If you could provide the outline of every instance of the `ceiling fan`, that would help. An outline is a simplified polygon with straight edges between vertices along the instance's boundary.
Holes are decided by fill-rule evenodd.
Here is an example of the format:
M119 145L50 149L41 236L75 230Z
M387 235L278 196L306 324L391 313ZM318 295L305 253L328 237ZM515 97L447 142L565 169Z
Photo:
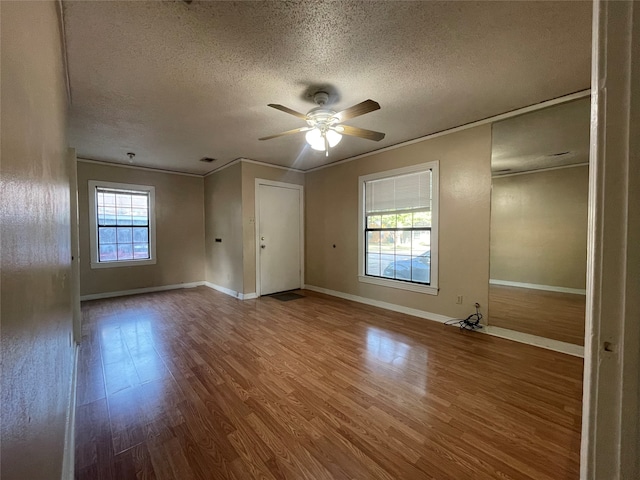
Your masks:
M380 105L376 102L369 99L339 112L335 112L326 106L330 95L326 92L321 91L314 94L313 99L318 106L312 109L305 115L282 105L270 104L268 106L292 115L306 121L308 126L295 129L269 136L260 138L259 140L267 140L290 134L306 132L306 141L314 150L324 151L328 157L329 148L333 147L339 143L343 135L349 135L375 141L379 141L386 137L384 133L341 124L345 121L371 112L380 109Z

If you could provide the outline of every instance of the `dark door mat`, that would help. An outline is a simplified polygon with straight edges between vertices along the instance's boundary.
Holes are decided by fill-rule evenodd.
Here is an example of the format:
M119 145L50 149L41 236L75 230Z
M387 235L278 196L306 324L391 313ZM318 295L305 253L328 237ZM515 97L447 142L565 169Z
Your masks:
M304 296L296 293L288 292L284 292L286 293L273 294L269 296L280 301L289 301L298 299L302 298L306 298Z

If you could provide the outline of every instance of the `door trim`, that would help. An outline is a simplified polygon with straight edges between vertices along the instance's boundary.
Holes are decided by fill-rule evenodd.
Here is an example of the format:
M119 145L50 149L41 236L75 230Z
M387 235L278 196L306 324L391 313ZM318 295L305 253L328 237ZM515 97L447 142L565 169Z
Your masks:
M637 293L640 286L640 265L637 246L640 239L639 177L636 166L640 144L636 131L640 122L640 68L635 61L640 50L640 2L595 0L593 7L592 90L587 295L580 480L640 478L640 376L637 371L640 360L640 298Z
M260 241L259 236L260 214L260 195L259 190L261 185L266 186L294 189L299 191L300 235L299 233L300 247L300 269L299 288L303 288L305 275L305 253L304 249L305 245L304 232L304 185L281 182L258 178L255 178L255 212L254 233L255 245L256 267L256 296L261 297L261 278L260 255Z

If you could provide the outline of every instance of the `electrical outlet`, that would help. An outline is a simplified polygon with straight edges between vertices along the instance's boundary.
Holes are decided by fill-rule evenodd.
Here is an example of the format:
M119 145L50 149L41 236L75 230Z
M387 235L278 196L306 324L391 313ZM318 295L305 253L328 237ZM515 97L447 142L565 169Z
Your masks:
M463 303L463 295L458 295L456 300L456 304L462 305Z

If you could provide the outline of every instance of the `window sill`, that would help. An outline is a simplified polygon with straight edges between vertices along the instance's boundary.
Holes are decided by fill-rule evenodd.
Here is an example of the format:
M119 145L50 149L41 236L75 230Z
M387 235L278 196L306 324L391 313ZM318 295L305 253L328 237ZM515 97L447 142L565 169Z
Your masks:
M126 267L147 265L151 265L156 264L156 259L147 259L143 260L135 260L103 262L91 262L91 269L111 268L122 267Z
M420 293L423 293L431 295L438 295L438 288L434 286L421 285L381 278L361 275L357 278L361 282L398 289Z

